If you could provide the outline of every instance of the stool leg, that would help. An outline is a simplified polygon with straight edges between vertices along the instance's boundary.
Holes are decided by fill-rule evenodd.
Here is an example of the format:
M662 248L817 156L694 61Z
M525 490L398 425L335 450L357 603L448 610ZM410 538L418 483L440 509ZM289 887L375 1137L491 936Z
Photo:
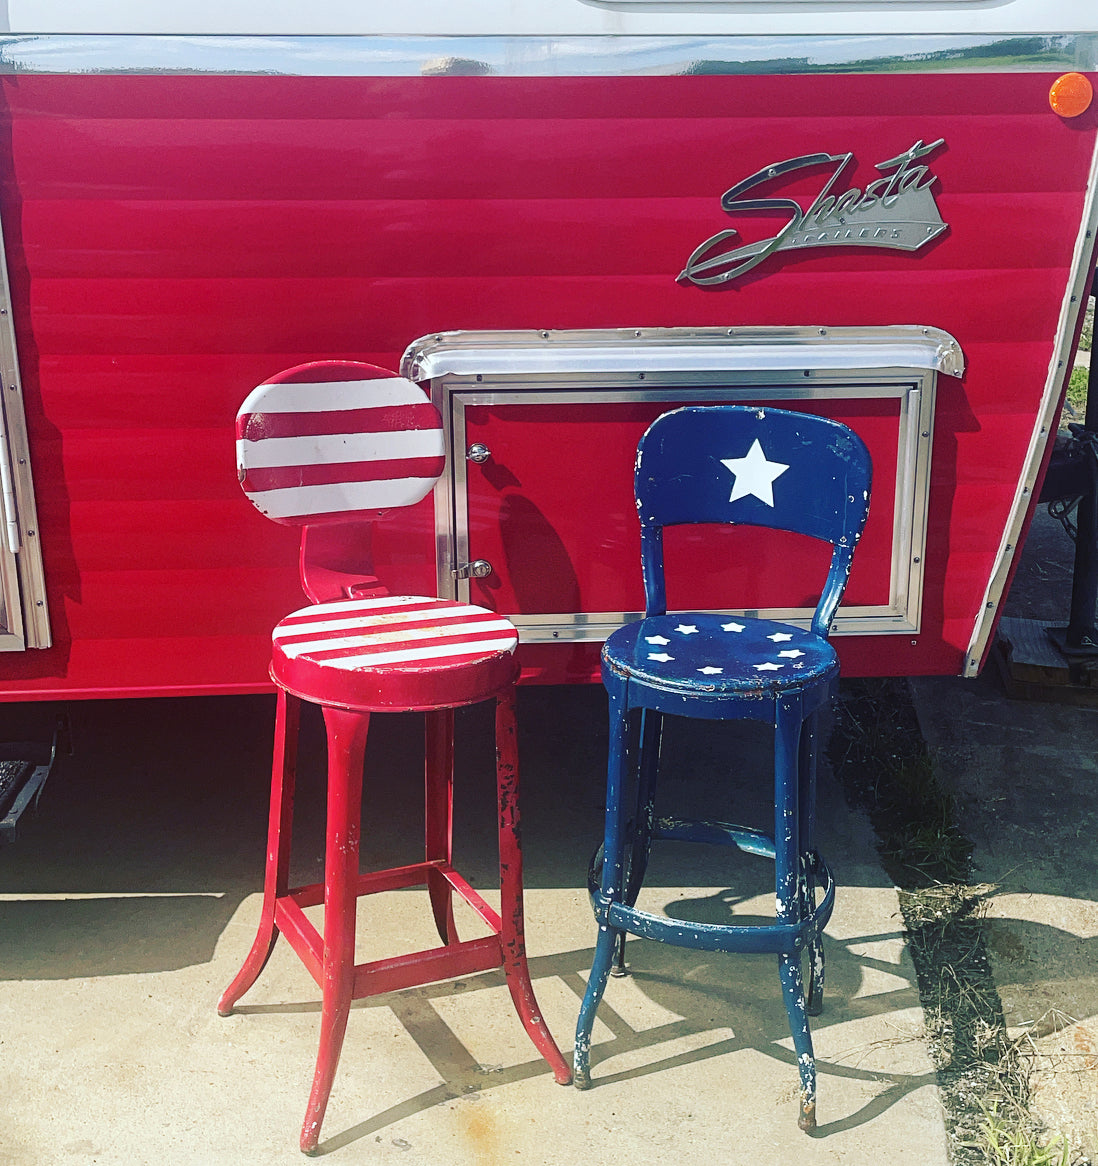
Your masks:
M355 927L359 865L363 763L370 714L327 707L323 708L328 743L328 782L322 970L322 1008L320 1038L314 1080L300 1139L301 1151L312 1154L316 1149L344 1037L353 994L355 974Z
M519 805L519 787L514 688L497 698L495 719L496 737L501 899L501 943L506 981L521 1022L536 1047L551 1067L558 1084L568 1085L572 1075L542 1017L530 978L525 949L522 858Z
M806 997L806 1014L812 1017L822 1015L826 967L822 931L817 929L810 935L807 951L809 963L809 973ZM815 881L813 867L814 855L807 855L805 860L808 873L807 882L809 897L807 900L810 910L815 902Z
M442 860L449 865L452 861L454 712L451 708L427 712L425 720L425 856L427 861ZM436 871L429 871L427 878L428 893L437 930L443 943L448 945L458 940L453 911L453 897L451 884Z
M801 1090L801 1106L798 1122L799 1127L807 1133L816 1130L816 1073L814 1055L805 1006L804 988L800 962L800 953L784 953L779 956L779 969L784 999L798 1062Z
M605 829L601 881L601 891L604 901L621 902L623 898L624 860L623 784L628 764L629 719L624 706L624 694L619 688L608 686L610 732L609 737ZM616 950L624 933L607 922L609 903L606 910L596 907L599 929L592 966L577 1023L573 1061L574 1082L578 1089L587 1089L591 1083L589 1063L591 1035L598 1007L605 990Z
M254 983L271 955L278 936L275 920L275 899L287 893L294 796L296 752L300 717L300 700L278 689L263 903L257 935L240 971L224 992L218 1004L218 1013L222 1016L230 1015L235 1004Z
M577 1024L573 1060L574 1085L580 1089L590 1088L590 1054L591 1036L598 1007L604 994L615 956L621 933L605 924L600 924L592 965Z
M806 721L801 731L799 766L801 783L800 802L800 834L799 845L802 856L802 871L801 892L804 914L809 914L814 910L816 899L816 883L813 857L815 818L818 732L818 713L813 713ZM807 950L809 969L806 1009L809 1016L818 1016L822 1013L825 976L825 959L821 932L815 930L810 936Z
M637 774L632 800L631 822L628 830L630 839L625 878L624 901L630 908L635 905L641 889L649 860L654 819L654 807L663 722L662 714L652 709L640 709L636 756L629 764L629 772ZM620 978L628 974L625 958L627 932L621 930L617 935L614 964L610 974Z
M815 811L817 779L817 753L819 734L819 713L814 711L805 721L801 731L799 754L800 794L800 848L806 852L814 848Z
M778 923L798 923L801 917L802 861L800 842L800 739L802 726L799 704L779 702L775 720L774 768L775 772L775 866L777 919ZM816 1128L816 1072L801 969L800 950L779 954L779 971L787 1015L798 1063L801 1088L801 1107L798 1123L801 1129L810 1132Z

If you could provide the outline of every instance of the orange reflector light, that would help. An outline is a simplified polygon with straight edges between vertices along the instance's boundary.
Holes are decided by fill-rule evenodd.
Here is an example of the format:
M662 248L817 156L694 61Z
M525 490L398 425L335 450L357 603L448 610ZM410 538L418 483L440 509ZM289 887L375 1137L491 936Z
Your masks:
M1054 112L1062 117L1071 118L1079 116L1090 107L1093 96L1093 88L1089 79L1081 73L1074 72L1061 75L1050 88L1049 97L1050 105Z

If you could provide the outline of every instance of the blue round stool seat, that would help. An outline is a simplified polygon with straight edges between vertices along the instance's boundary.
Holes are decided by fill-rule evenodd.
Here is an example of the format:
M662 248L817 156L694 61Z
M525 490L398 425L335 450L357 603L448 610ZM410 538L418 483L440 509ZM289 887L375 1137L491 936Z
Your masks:
M686 616L654 615L614 631L603 648L603 666L628 675L630 682L665 690L687 692L690 696L757 693L768 696L791 689L828 683L838 672L838 659L831 644L808 630L772 620L693 612Z

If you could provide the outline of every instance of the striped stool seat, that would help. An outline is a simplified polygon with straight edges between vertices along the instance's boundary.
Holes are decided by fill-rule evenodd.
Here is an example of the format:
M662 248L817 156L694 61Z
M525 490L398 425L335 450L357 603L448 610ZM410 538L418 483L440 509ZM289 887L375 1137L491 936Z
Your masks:
M283 618L274 629L270 673L278 694L263 907L256 937L239 973L220 998L218 1012L226 1017L257 978L282 934L322 990L319 1046L313 1084L299 1141L304 1153L316 1151L353 1000L501 967L519 1019L558 1083L568 1084L572 1075L542 1017L534 995L525 952L515 712L518 633L510 621L487 609L437 598L386 594L369 559L370 537L363 524L396 507L418 505L430 493L446 464L441 417L420 387L388 371L355 362L327 361L290 368L252 391L237 417L237 466L242 489L259 512L276 523L302 527L301 583L312 604ZM372 713L423 712L425 737L425 860L389 870L362 872L359 867L364 754ZM500 885L498 913L452 866L454 708L494 700ZM296 754L302 701L321 707L327 735L328 773L324 883L289 885ZM359 896L424 885L441 947L356 964L356 910ZM455 926L454 897L470 907L490 933L462 941ZM304 912L323 903L322 931Z
M276 683L299 697L343 707L380 711L396 709L406 711L460 706L486 700L516 679L518 632L508 620L484 608L442 599L400 595L311 605L286 616L274 629L271 674Z

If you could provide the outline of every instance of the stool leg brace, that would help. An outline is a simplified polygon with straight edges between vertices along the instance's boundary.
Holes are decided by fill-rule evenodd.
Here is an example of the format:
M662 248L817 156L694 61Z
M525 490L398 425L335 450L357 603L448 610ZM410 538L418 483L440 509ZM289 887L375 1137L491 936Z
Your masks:
M630 717L626 685L608 685L610 724L606 826L603 846L593 860L589 883L599 929L592 968L578 1019L574 1055L574 1080L579 1089L590 1086L590 1042L595 1016L612 971L624 972L624 944L628 933L699 950L771 952L778 954L780 983L798 1064L801 1088L800 1127L810 1131L816 1127L816 1072L808 1016L820 1013L824 973L822 933L834 904L834 884L829 871L813 848L816 760L817 710L806 715L799 698L779 698L774 704L774 840L750 829L716 822L686 822L669 818L654 820L653 811L661 727L661 713L645 706ZM729 844L775 860L776 911L774 925L730 926L687 924L635 909L652 840L661 838ZM801 969L802 950L808 951L811 972L807 997ZM824 891L817 906L816 889Z
M291 889L288 884L294 781L300 700L279 689L264 895L258 933L245 963L218 1003L218 1012L225 1017L262 972L280 932L285 935L322 989L321 1031L314 1080L301 1135L301 1149L308 1154L316 1150L353 1000L501 966L523 1027L562 1085L572 1077L539 1011L529 976L525 953L514 689L498 695L496 702L497 789L499 818L501 913L497 915L451 867L452 810L453 710L427 713L426 751L427 862L370 874L359 874L363 763L370 713L323 706L328 743L328 785L325 876L322 897L318 886ZM355 926L358 895L427 883L435 922L446 947L355 967ZM495 931L484 939L458 942L451 898L455 888ZM324 902L324 935L319 937L301 913L302 907Z

